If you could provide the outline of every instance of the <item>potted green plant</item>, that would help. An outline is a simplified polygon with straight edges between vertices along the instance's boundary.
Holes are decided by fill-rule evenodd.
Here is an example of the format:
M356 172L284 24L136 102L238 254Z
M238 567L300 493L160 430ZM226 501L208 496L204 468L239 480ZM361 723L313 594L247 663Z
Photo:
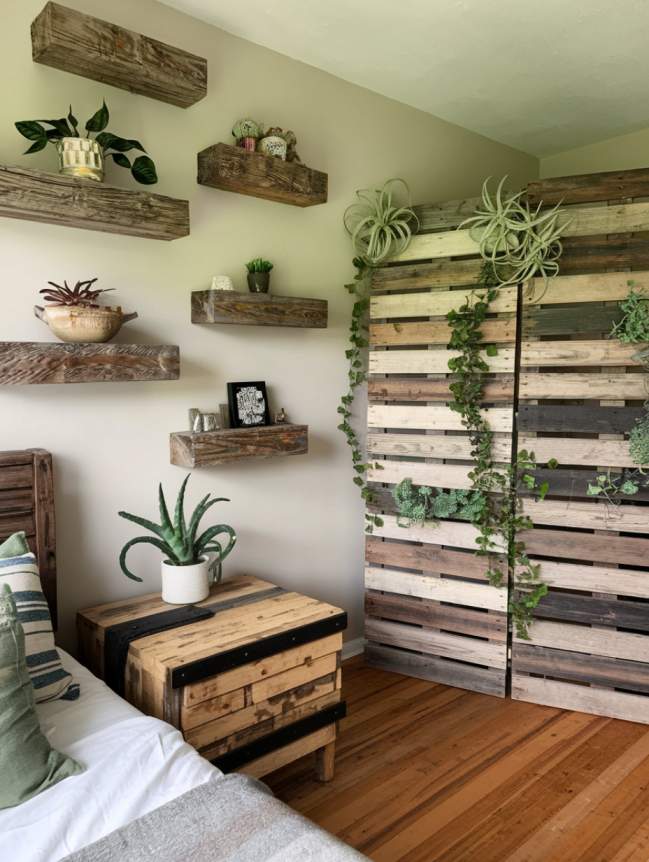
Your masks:
M236 145L243 148L247 151L252 152L256 150L257 141L262 135L263 124L258 123L250 118L245 118L236 122L232 130L232 134L236 141Z
M270 262L261 258L256 258L245 264L248 271L247 279L249 290L256 293L266 293L269 291L270 277L270 273L274 265Z
M104 100L101 108L85 123L86 136L79 134L78 122L70 107L67 117L51 120L16 121L15 126L19 133L33 143L24 154L28 154L43 150L50 142L56 147L59 158L59 172L65 175L90 179L101 182L104 178L104 159L110 157L117 165L129 169L136 182L149 185L158 182L155 165L139 141L132 139L125 139L106 130L109 120L109 111ZM136 157L132 163L125 153L131 150L138 150L145 154Z
M117 513L122 517L135 523L152 532L154 536L139 536L127 542L120 553L119 562L123 573L129 578L141 582L141 578L132 573L126 565L126 557L130 548L136 544L147 543L157 547L162 553L161 569L163 601L172 604L188 604L201 601L209 595L210 584L220 581L222 574L222 563L232 550L236 542L236 533L232 527L224 524L213 525L199 534L198 529L203 517L211 506L218 502L230 500L226 498L212 498L209 493L199 503L187 522L184 513L184 499L186 486L191 474L187 474L181 486L176 501L173 521L170 516L161 483L159 487L159 498L160 524L124 511ZM228 538L225 547L218 537L224 535Z
M123 324L138 317L137 311L124 315L120 306L102 306L95 301L102 294L113 289L99 289L91 287L98 279L94 278L86 281L78 281L74 287L70 288L65 280L62 286L50 281L50 287L39 290L47 304L43 307L38 305L33 306L35 315L49 326L52 332L63 341L74 343L105 343L115 336Z

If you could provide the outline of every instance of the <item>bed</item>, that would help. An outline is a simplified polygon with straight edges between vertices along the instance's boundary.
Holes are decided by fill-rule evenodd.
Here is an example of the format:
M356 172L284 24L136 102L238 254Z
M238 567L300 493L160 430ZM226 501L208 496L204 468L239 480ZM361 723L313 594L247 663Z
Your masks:
M0 858L20 862L58 862L69 857L76 862L145 862L148 858L161 862L184 859L200 862L303 862L353 862L361 856L272 797L264 786L244 776L225 775L192 749L172 725L144 715L124 701L68 654L59 649L64 665L82 686L78 701L55 700L37 706L41 725L52 745L85 765L85 773L67 779L18 806L0 811ZM51 456L40 449L0 454L0 541L15 530L24 529L45 573L43 588L55 616L56 566Z

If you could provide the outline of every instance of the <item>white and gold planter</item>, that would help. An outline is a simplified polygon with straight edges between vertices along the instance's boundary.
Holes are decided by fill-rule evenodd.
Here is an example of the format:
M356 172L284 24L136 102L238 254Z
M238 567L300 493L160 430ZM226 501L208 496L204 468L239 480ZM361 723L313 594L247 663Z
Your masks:
M104 157L102 147L94 140L88 138L64 137L56 145L59 158L59 171L62 175L89 179L103 183L104 175Z
M138 317L137 311L126 315L122 313L121 307L98 306L94 307L82 306L38 306L34 306L34 315L47 324L55 335L64 342L77 343L105 343L115 336L123 324Z

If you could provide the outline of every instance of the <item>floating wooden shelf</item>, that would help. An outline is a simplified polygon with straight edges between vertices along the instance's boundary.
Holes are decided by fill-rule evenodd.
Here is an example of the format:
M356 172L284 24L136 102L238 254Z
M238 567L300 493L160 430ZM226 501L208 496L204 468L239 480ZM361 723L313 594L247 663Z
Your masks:
M60 174L9 166L0 166L0 216L92 230L162 240L173 240L189 234L189 205L187 201L141 191L123 189L90 180L67 177Z
M328 190L328 175L296 162L287 162L277 157L256 153L251 153L239 147L218 143L198 153L198 184L302 207L326 203Z
M182 107L188 107L203 98L207 91L207 60L201 57L53 2L48 2L31 26L33 61Z
M179 347L174 345L83 344L24 342L1 342L0 347L0 385L57 384L107 382L175 380L179 378Z
M279 326L305 328L327 328L328 304L326 300L277 296L269 294L241 293L224 290L192 291L191 304L191 323L202 324L232 324L266 326Z
M283 424L252 428L228 429L205 432L175 432L170 435L170 444L171 464L190 468L216 465L249 458L268 458L277 456L307 454L308 448L308 425Z

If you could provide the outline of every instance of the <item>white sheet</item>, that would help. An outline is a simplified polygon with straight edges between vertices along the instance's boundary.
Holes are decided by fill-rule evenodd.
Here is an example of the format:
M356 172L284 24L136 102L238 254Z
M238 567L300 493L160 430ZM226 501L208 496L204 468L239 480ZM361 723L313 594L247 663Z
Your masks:
M41 726L54 747L70 755L86 766L85 773L67 779L17 807L0 811L0 860L15 862L55 862L200 784L219 778L223 774L197 754L170 725L143 715L116 695L65 652L60 650L64 665L81 685L81 695L78 701L57 701L37 706Z

